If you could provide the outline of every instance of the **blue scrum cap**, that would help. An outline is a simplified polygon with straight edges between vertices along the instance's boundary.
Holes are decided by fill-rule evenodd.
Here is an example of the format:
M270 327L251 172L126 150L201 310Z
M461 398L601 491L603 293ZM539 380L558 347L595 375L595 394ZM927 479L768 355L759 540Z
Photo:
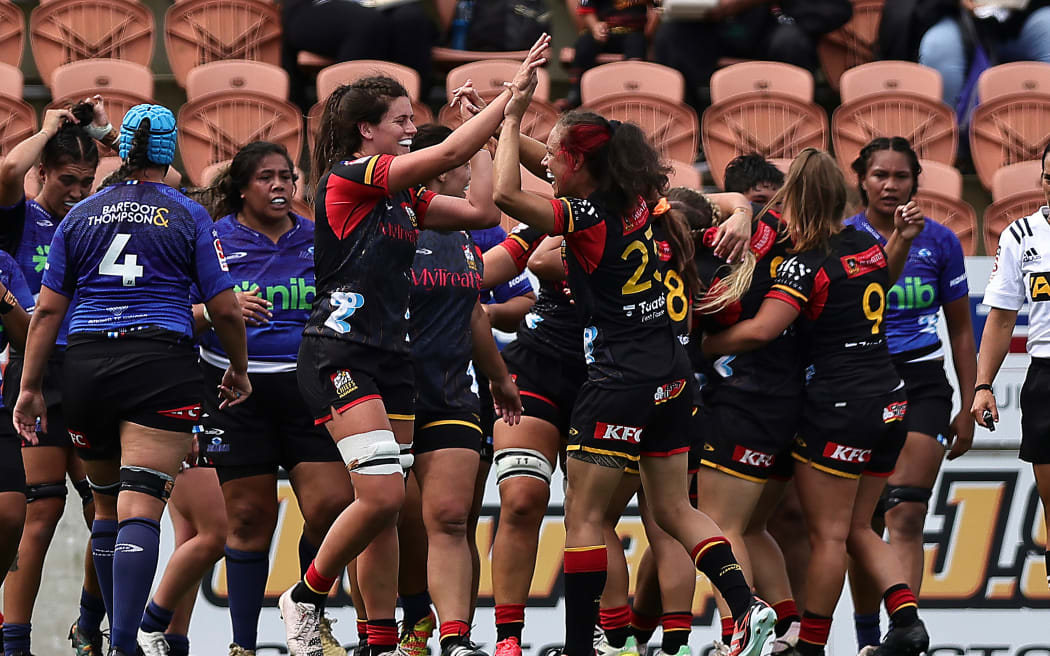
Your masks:
M175 152L177 131L175 117L169 109L159 105L142 104L132 107L125 115L120 129L119 148L119 156L123 159L127 159L135 132L144 118L149 118L150 129L148 152L147 156L150 162L160 165L168 165L173 161Z

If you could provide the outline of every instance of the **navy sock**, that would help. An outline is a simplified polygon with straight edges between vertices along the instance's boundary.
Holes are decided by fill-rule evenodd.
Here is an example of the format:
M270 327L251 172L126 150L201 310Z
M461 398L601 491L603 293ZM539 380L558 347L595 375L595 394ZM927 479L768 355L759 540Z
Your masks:
M244 649L254 651L256 647L258 621L263 602L269 569L268 553L241 551L226 547L225 552L229 611L233 630L233 642Z
M113 616L113 558L118 529L118 524L116 520L98 519L93 522L91 535L92 557L107 616L111 625Z
M304 534L301 534L298 544L298 553L300 572L300 578L304 577L308 567L317 555L318 548L312 544Z
M160 533L159 522L142 517L120 521L113 561L113 621L111 631L111 645L130 655L134 654L137 646L136 637L141 622L157 567Z
M19 624L5 622L3 626L4 647L5 653L8 656L17 651L30 652L30 641L31 623Z
M169 656L189 656L189 641L186 635L167 633L165 638L169 646Z
M143 631L150 633L165 632L173 616L173 611L162 607L156 604L156 602L151 600L147 606L142 616L140 627Z
M880 643L880 614L877 612L873 614L854 614L854 620L858 650L862 649L866 646L878 646Z
M80 613L77 624L79 630L84 633L91 636L97 635L100 631L101 624L106 615L106 608L103 599L94 596L84 589L82 589L80 601Z
M429 614L432 601L428 591L424 590L422 593L400 597L403 613L403 625L409 629Z

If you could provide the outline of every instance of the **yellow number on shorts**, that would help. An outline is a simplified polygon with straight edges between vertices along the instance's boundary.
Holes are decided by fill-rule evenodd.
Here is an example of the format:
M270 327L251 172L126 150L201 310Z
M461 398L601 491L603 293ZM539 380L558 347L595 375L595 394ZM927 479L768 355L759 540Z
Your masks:
M868 285L864 292L862 299L862 307L865 317L874 322L870 332L874 335L879 334L879 330L882 322L885 308L885 292L881 284L873 282ZM871 302L873 294L875 298L875 303Z
M653 283L648 280L640 282L641 277L643 276L649 263L649 252L645 245L640 240L636 240L629 243L620 256L625 262L633 252L638 252L641 256L642 260L629 279L622 287L622 295L628 295L635 294L650 289Z
M669 316L673 322L680 322L685 320L689 306L684 282L678 272L672 269L668 269L665 277L664 284L668 291L667 296L667 307Z

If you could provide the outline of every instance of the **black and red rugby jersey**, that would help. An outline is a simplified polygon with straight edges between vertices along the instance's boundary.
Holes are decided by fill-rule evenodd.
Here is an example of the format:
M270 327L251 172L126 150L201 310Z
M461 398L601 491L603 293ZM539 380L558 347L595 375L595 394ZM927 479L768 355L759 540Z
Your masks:
M694 340L693 360L705 374L705 391L712 393L722 386L748 392L758 392L767 396L789 397L800 395L802 385L802 358L796 338L796 329L794 324L769 344L757 350L719 357L713 361L707 361L700 355L699 340ZM713 314L699 315L696 324L703 332L715 334L740 321L754 317L773 284L778 266L790 257L786 225L773 213L764 213L753 220L750 247L757 260L750 287L740 300ZM696 263L701 280L709 289L730 271L723 259L715 257L710 249L700 247L697 251ZM756 215L761 213L761 205L753 207Z
M870 235L848 226L829 239L829 251L815 249L792 256L778 267L776 278L767 296L791 304L802 313L806 339L806 395L811 399L832 401L881 395L898 388L902 383L891 361L885 336L884 315L886 305L886 291L891 285L886 255L881 245Z
M666 264L654 234L654 227L648 208L642 199L624 216L618 216L605 209L601 195L596 193L587 199L561 198L551 200L555 215L554 234L565 234L568 278L577 309L583 321L583 344L590 382L605 387L621 387L666 380L680 370L687 356L674 332L668 312L668 299L664 282Z
M315 209L316 222L314 254L317 292L304 334L337 338L385 350L407 353L409 349L407 312L411 285L410 273L420 226L424 223L427 207L436 194L421 188L389 193L387 175L394 156L383 154L338 163L319 181Z

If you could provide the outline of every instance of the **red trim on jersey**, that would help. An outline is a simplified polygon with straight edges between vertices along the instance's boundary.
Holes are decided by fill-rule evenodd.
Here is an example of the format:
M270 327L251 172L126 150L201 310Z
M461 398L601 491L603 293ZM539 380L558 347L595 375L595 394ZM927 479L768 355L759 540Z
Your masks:
M528 396L537 399L550 405L556 409L560 409L556 403L550 399L544 396L534 393L522 390L519 390L519 394L522 396Z
M577 6L577 14L583 16L581 15L593 14L597 11L592 7Z
M893 474L895 470L891 470L886 472L874 472L866 470L862 473L866 476L869 476L879 478L887 478Z
M599 264L603 256L605 247L607 229L604 221L580 231L571 233L566 236L566 242L577 260L587 273L593 273Z
M336 414L340 415L351 408L359 404L369 400L383 398L378 394L372 394L360 398L350 402L340 407L336 408ZM315 420L313 425L321 425L332 419L332 414L330 413L323 417Z
M504 249L512 258L516 267L521 271L526 267L529 258L539 244L544 236L530 244L516 234L509 234L505 240L498 245Z
M686 446L666 451L641 451L641 455L648 457L668 457L682 453L687 453L690 449L690 447Z
M798 298L778 289L772 289L766 294L765 298L769 298L779 300L789 304L797 310L801 312L803 308Z
M418 228L423 228L425 223L426 217L431 203L438 194L427 189L411 189L411 196L413 200L413 210L415 213Z
M564 234L572 230L571 222L568 222L568 217L571 216L571 209L566 201L562 199L549 199L554 211L554 228L551 234Z
M808 319L814 320L818 318L824 310L828 297L830 282L828 275L822 267L816 274L814 285L805 309L805 313Z
M324 213L328 223L336 237L341 240L346 238L375 208L376 204L384 197L385 193L383 189L354 181L334 174L329 176L326 185Z
M382 154L374 157L368 164L366 171L365 183L382 189L385 194L389 194L388 179L390 165L394 159L394 155Z

